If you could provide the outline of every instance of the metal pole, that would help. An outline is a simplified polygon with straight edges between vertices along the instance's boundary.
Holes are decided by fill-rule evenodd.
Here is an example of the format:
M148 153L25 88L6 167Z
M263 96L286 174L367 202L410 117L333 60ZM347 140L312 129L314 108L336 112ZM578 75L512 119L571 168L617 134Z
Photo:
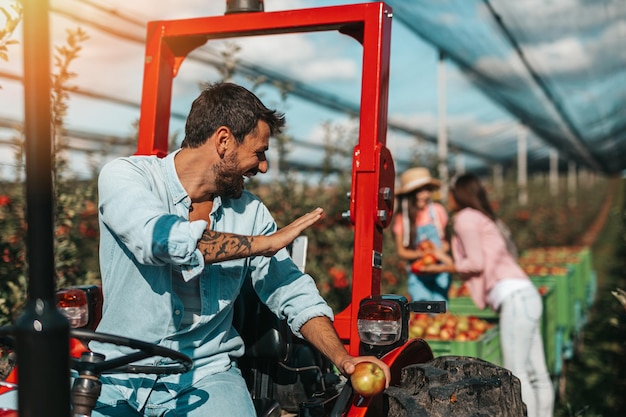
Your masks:
M549 188L551 196L557 196L558 194L558 151L555 149L550 149L549 154L550 169L549 170Z
M54 297L55 283L54 263L52 158L51 117L50 95L51 91L48 0L22 0L23 5L25 120L24 124L26 168L26 218L28 229L26 240L26 251L29 268L29 288L27 303L15 326L19 386L18 405L20 417L61 416L66 417L70 415L69 330L68 320L56 309Z
M456 170L455 174L464 174L465 172L465 158L463 154L458 154L456 155L455 156L455 170Z
M445 53L441 50L439 54L438 74L439 72L438 83L438 130L438 171L441 182L441 190L440 188L441 199L447 201L449 173L447 164L448 150L446 107L446 72Z
M518 131L518 199L520 206L526 206L528 203L527 169L527 130L525 126L519 124Z
M500 198L503 197L503 181L504 183L503 176L503 168L502 164L495 164L493 167L493 177L494 187L496 195Z
M568 161L568 173L567 182L569 195L568 204L572 207L576 207L577 197L577 192L576 169L576 163L573 161Z

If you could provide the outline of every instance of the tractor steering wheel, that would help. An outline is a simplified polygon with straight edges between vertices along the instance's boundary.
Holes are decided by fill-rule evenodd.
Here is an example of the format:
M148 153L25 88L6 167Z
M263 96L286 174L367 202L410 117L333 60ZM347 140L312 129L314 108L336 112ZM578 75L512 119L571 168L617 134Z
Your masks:
M155 344L115 335L95 332L83 329L70 329L70 336L83 341L93 341L127 347L138 351L112 359L91 360L71 359L71 368L81 373L86 372L97 375L108 373L142 373L162 375L188 372L192 368L193 362L187 355ZM170 359L174 361L155 365L138 365L132 363L151 357L161 357Z
M107 360L104 355L88 350L82 353L80 359L71 358L71 367L79 373L72 386L71 392L74 416L90 416L100 395L102 383L99 377L104 373L144 373L161 375L188 372L192 367L193 362L187 355L155 344L124 337L81 329L71 329L70 336L85 342L93 341L127 347L138 351ZM151 357L161 357L173 360L166 363L160 361L155 365L139 365L133 363Z
M142 373L163 375L188 372L192 367L194 363L187 355L155 344L124 337L82 329L70 329L70 336L79 340L84 343L93 341L127 347L137 351L107 360L102 354L88 350L82 353L80 359L70 358L70 367L80 374L74 380L71 391L74 416L90 416L100 394L102 383L99 378L101 374L116 373ZM9 326L0 328L0 344L13 348L13 328ZM168 361L160 360L156 365L139 365L135 362L152 357L161 357ZM17 388L16 384L3 384L12 388Z
M189 372L193 365L193 361L185 354L154 344L120 336L81 329L70 329L70 336L85 342L94 341L128 347L138 351L114 359L106 360L102 356L86 360L71 358L70 367L80 373L88 372L94 375L99 375L105 373L145 373L161 375ZM13 326L0 327L0 344L8 347L13 348ZM163 363L156 365L138 365L133 363L150 357L161 357L170 359L174 362Z

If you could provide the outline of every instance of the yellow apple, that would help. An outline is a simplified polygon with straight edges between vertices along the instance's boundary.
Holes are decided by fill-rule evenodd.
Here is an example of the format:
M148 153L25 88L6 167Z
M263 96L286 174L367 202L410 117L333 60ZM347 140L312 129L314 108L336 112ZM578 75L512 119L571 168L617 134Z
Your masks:
M375 363L367 361L360 362L355 365L355 370L350 377L351 383L354 390L362 396L369 397L379 394L384 390L386 383L385 375L382 369Z

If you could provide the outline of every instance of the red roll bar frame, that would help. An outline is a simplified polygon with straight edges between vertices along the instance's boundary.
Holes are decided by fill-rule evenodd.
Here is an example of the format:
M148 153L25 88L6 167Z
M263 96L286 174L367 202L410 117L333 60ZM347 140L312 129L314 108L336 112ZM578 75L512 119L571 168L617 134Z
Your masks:
M383 2L272 12L262 12L177 20L148 22L143 85L137 154L164 156L168 153L168 136L173 79L186 56L195 49L210 40L237 37L324 31L337 31L355 38L363 47L362 84L360 108L359 142L354 148L350 202L350 220L354 226L355 237L354 242L353 277L351 304L335 317L335 328L351 354L358 355L357 315L360 299L379 294L382 263L382 232L391 220L393 212L395 170L391 155L386 145L390 43L392 8Z

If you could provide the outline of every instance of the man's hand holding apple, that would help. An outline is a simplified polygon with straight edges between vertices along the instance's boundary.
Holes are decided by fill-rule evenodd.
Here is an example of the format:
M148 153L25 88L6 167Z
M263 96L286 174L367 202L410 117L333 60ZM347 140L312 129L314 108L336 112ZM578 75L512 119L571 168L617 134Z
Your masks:
M378 394L388 387L391 379L390 369L384 362L373 356L359 356L344 360L341 364L344 374L349 376L354 390L364 396L372 396Z

